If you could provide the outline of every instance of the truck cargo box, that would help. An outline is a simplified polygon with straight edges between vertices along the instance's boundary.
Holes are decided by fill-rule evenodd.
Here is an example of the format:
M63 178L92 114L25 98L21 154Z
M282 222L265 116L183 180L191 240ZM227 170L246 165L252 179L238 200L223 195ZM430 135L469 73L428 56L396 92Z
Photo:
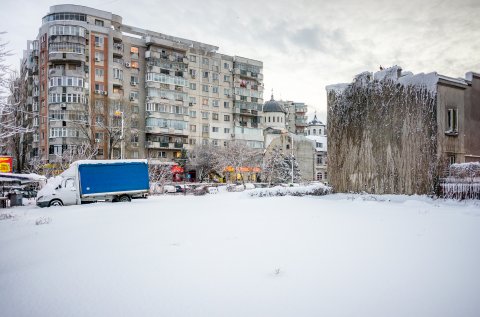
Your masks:
M120 193L148 192L149 186L148 166L146 161L134 161L121 160L117 161L109 161L100 163L96 162L89 163L79 162L78 168L80 187L80 193L81 197Z

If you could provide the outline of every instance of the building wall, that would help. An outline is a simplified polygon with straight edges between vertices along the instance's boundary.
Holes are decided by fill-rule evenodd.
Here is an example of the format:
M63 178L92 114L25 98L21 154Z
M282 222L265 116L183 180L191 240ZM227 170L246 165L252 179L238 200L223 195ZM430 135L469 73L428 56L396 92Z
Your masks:
M465 99L465 119L464 117L465 125L465 162L471 162L480 161L480 139L478 131L480 124L480 74L471 72L472 73L467 73L467 78L470 82L470 87L466 88Z
M292 153L292 147L293 149L293 153L296 159L299 168L302 181L310 181L314 180L314 163L315 149L311 141L300 135L288 134L284 134L280 135L275 135L278 137L272 138L266 150L269 151L278 146L283 152L288 155Z
M461 163L465 162L465 138L466 134L465 125L465 109L465 93L468 86L465 84L459 84L440 79L437 86L437 120L438 142L438 155L442 160L446 160L451 163ZM457 122L458 126L455 131L449 131L448 122L448 112L449 108L455 110L457 114Z

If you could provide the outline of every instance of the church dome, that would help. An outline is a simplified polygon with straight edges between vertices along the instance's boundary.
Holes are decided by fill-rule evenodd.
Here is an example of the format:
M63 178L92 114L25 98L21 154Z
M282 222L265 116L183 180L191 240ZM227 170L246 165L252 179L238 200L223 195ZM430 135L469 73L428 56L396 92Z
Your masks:
M324 125L321 121L317 119L317 115L315 113L313 120L307 124L310 126L319 125Z
M282 105L276 101L275 101L272 93L271 99L264 104L263 108L263 112L279 112L286 113L286 112Z

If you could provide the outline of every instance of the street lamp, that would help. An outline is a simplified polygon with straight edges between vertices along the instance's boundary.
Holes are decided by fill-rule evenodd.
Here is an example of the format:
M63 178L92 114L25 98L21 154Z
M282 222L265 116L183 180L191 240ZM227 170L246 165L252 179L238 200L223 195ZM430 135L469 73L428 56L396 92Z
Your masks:
M121 111L117 110L116 112L115 110L115 116L121 116L121 134L120 138L121 142L121 159L125 158L124 157L124 153L123 155L124 149L123 151L124 143L124 113Z

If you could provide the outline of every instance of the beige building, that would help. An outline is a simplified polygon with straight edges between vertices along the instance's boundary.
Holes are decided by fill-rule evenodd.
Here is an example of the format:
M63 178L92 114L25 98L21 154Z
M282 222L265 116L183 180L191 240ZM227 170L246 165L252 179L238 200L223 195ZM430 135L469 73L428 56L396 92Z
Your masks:
M327 163L327 130L325 125L320 120L319 121L315 113L313 120L307 124L308 125L305 130L305 134L306 138L312 141L315 147L314 168L314 180L325 182L328 182Z
M104 11L77 5L58 5L50 7L49 13L44 17L36 40L28 42L28 48L24 53L24 67L28 68L32 85L29 101L36 116L33 123L36 129L33 135L31 156L51 160L85 142L98 145L99 150L97 158L118 158L124 151L124 158L157 158L169 160L179 155L180 151L196 144L211 143L218 146L224 146L231 140L243 140L253 148L263 148L263 134L260 120L263 101L263 62L250 59L220 54L216 46L171 36L124 24L120 16ZM123 124L123 150L120 138Z

